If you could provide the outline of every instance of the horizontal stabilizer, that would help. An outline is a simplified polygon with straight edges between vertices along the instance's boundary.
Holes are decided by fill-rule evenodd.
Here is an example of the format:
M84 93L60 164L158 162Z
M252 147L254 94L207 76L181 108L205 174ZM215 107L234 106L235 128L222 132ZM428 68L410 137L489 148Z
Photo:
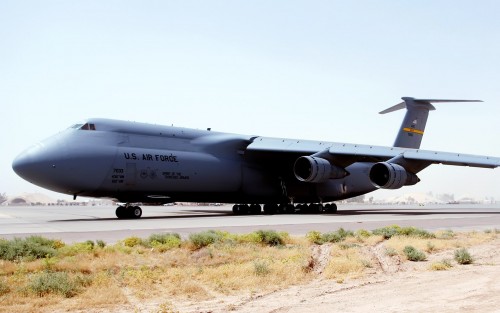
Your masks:
M407 101L410 100L414 103L418 105L418 104L422 104L427 105L429 110L435 110L434 106L431 105L431 103L443 103L472 102L484 102L481 100L462 100L440 99L418 99L410 97L402 97L404 101L393 106L378 113L380 114L384 114L396 111L402 109L407 108Z

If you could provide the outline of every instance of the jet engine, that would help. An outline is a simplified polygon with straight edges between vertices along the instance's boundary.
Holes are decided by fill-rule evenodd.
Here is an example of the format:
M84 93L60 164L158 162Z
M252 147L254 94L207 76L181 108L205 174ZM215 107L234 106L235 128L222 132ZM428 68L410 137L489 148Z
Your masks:
M327 160L322 158L309 156L302 156L297 159L294 165L294 172L295 176L298 180L303 182L318 183L327 181L329 179L342 178L348 175L347 171L340 167L333 165Z
M409 172L403 167L397 164L385 162L381 162L373 165L370 171L369 175L371 182L375 185L380 188L387 189L398 189L406 185L413 185L419 182L421 180L414 174Z

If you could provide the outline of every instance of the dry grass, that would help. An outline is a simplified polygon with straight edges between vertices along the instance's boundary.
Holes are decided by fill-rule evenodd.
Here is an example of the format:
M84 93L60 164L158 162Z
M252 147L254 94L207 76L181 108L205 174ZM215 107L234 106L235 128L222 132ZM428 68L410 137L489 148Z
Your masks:
M393 249L398 252L399 255L404 256L403 250L405 246L412 246L427 253L434 253L445 250L449 250L476 245L492 240L496 238L496 234L492 233L476 232L472 232L468 233L462 233L456 234L449 239L440 239L439 233L437 238L429 239L405 236L395 236L387 240L384 244L386 248Z
M358 278L362 276L369 262L361 253L359 247L354 246L346 248L342 248L342 246L337 244L332 247L331 254L331 258L324 271L324 276L330 279L334 279L341 282L349 278Z
M139 245L128 247L122 243L102 248L81 243L60 248L63 252L53 257L31 261L0 261L0 282L9 288L0 295L0 312L44 312L85 310L89 308L112 311L119 306L136 307L137 303L168 298L171 302L185 299L200 300L210 299L223 295L268 292L294 285L306 283L317 277L318 273L311 271L312 250L310 241L304 237L293 237L283 234L284 245L270 246L256 241L256 234L234 235L220 232L222 240L204 247L193 249L193 245L184 240L179 247L161 250ZM367 273L371 262L367 247L372 247L384 241L384 245L402 255L404 247L410 245L429 253L460 248L466 248L497 238L497 232L475 232L464 234L444 233L433 239L426 239L403 236L395 236L385 242L383 237L364 233L346 237L344 241L333 244L329 260L321 277L341 282L361 277ZM74 297L69 298L53 293L40 296L29 290L28 286L34 277L45 272L64 272L72 279L82 278L86 280ZM445 270L447 265L442 261L430 265L430 270Z
M268 290L302 282L308 279L309 274L302 268L309 256L309 250L303 246L281 247L263 247L252 244L231 245L222 244L217 246L203 248L196 251L191 251L180 248L169 251L154 261L155 266L145 264L141 267L129 268L123 271L123 283L134 290L138 296L142 298L166 292L175 296L203 299L209 298L213 294L230 294L243 290ZM265 275L257 275L255 267L256 262L262 262L267 268Z

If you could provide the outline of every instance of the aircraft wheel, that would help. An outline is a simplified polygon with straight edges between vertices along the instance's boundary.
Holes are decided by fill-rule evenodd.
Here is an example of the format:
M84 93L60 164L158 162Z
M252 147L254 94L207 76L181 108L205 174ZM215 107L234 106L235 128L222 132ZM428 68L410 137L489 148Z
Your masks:
M276 214L278 208L276 204L265 204L263 208L265 214L271 215Z
M251 204L249 210L251 215L252 214L261 214L261 206L258 204Z
M319 204L313 203L315 204L310 204L309 209L310 213L315 214L321 213L323 209L322 205L320 204Z
M291 214L295 213L295 206L293 204L289 203L289 204L284 205L284 213L287 214Z
M298 204L297 207L297 212L300 214L302 214L306 213L307 205L305 204Z
M142 215L142 209L138 206L134 206L130 208L130 212L129 212L132 218L137 219L141 217Z
M334 203L331 204L331 209L329 210L333 213L336 213L338 208L336 204Z
M337 207L335 203L330 203L325 205L325 212L328 213L333 213L337 212Z
M250 206L245 204L240 204L242 205L238 205L240 206L240 210L241 214L245 215L252 214L252 212Z
M242 214L241 213L240 208L240 206L236 204L234 206L233 204L232 212L233 210L233 214L238 215Z
M121 206L120 206L116 209L115 213L117 217L117 218L122 219L126 217L125 207Z

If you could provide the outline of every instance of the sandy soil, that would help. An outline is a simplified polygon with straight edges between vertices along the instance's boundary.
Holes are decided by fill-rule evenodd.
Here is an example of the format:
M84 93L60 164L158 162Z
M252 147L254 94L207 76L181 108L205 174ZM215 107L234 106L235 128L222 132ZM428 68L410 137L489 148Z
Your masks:
M446 258L453 259L453 250L431 255L427 262L402 262L396 257L387 257L379 245L370 250L374 266L369 274L360 279L348 280L342 283L327 279L319 278L306 285L294 286L290 288L269 293L216 298L211 301L187 303L172 303L174 308L181 312L291 312L435 312L500 312L500 239L484 244L469 249L475 260L473 265L454 265L451 269L444 271L432 271L428 268L432 262ZM323 245L314 252L316 264L315 271L320 273L327 261L329 246Z
M398 256L390 257L385 254L382 244L372 247L368 247L363 251L371 260L373 266L363 278L349 279L339 283L334 280L323 278L321 274L329 259L331 245L313 246L313 269L318 278L307 284L265 293L242 294L230 296L212 294L214 298L207 301L176 301L168 298L145 301L134 298L133 293L125 291L129 304L118 309L114 307L113 312L194 312L198 313L235 312L303 313L342 312L500 312L500 238L485 244L475 246L467 249L475 259L472 265L459 265L453 261L453 268L443 271L433 271L429 269L431 263L445 259L454 259L452 250L429 255L426 262L411 262L401 260ZM87 312L110 312L105 309L87 310Z

